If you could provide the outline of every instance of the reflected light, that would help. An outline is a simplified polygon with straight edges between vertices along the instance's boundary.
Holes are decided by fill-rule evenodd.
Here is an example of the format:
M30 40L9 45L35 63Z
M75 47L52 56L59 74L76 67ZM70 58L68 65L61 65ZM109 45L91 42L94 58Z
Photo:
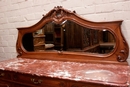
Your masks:
M108 31L105 29L101 30L104 31Z
M67 20L64 20L61 24L61 25L67 22Z

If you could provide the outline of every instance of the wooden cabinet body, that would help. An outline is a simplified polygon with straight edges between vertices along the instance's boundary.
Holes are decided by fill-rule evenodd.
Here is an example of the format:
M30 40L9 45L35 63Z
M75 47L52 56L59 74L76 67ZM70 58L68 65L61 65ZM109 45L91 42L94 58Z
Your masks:
M34 75L28 74L24 74L16 72L5 71L0 71L1 72L3 72L0 74L4 73L5 76L1 76L0 79L0 85L4 85L1 87L7 87L5 86L10 87L44 87L42 86L47 87L68 87L66 86L65 86L65 82L61 80L57 79L54 78L54 79L46 77L41 77ZM11 78L6 77L6 75L9 75Z
M88 83L83 82L71 81L62 79L58 79L50 77L41 77L34 75L24 74L16 72L6 71L1 71L0 69L1 75L3 72L5 76L1 76L0 79L0 87L119 87L117 86L103 85L104 84L100 85L102 84ZM6 77L7 74L9 77ZM126 87L128 86L124 86L122 87Z

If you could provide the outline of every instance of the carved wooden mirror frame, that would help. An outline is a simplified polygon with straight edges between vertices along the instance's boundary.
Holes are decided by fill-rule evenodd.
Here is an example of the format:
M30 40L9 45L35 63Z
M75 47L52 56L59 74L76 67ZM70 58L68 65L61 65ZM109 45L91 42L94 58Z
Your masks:
M128 56L129 50L128 44L127 43L121 32L121 28L120 28L122 21L103 22L95 22L89 21L85 19L82 18L75 13L75 11L73 12L70 11L62 8L61 6L57 6L44 16L39 22L34 25L30 27L17 28L18 30L18 36L16 48L18 53L18 57L27 58L44 59L58 60L69 61L87 62L101 62L116 63L120 63L125 64L127 63L126 61ZM25 50L22 44L22 39L24 34L33 32L43 27L43 25L51 21L57 22L55 23L59 24L66 20L70 20L81 25L85 27L96 29L108 29L114 36L116 40L116 44L115 48L111 53L102 55L98 54L95 55L91 54L77 54L73 52L29 52Z

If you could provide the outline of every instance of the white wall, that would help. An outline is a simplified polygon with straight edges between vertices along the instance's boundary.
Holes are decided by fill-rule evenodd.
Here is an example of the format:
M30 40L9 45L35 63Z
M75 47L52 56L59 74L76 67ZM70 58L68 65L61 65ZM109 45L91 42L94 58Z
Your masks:
M0 60L4 60L12 58L16 58L17 53L15 48L17 37L17 29L15 28L20 27L29 26L36 23L37 22L41 19L43 14L45 14L55 6L63 6L63 7L72 11L75 10L77 13L78 14L89 20L94 21L107 21L124 20L122 26L122 31L125 37L129 44L130 45L130 22L130 0L0 0ZM128 60L130 64L130 57Z

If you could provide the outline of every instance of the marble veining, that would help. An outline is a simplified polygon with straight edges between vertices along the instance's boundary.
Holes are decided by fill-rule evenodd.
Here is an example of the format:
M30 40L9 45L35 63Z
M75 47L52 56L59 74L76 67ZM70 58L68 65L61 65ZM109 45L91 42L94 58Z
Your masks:
M16 59L12 59L5 61L0 62L0 69L2 70L6 70L18 72L22 73L35 75L40 76L45 76L49 77L65 79L78 81L89 82L105 84L112 85L125 86L129 85L129 71L130 67L125 65L121 65L107 64L95 64L87 63L69 62L58 61L46 60L29 59L23 58L14 58Z

